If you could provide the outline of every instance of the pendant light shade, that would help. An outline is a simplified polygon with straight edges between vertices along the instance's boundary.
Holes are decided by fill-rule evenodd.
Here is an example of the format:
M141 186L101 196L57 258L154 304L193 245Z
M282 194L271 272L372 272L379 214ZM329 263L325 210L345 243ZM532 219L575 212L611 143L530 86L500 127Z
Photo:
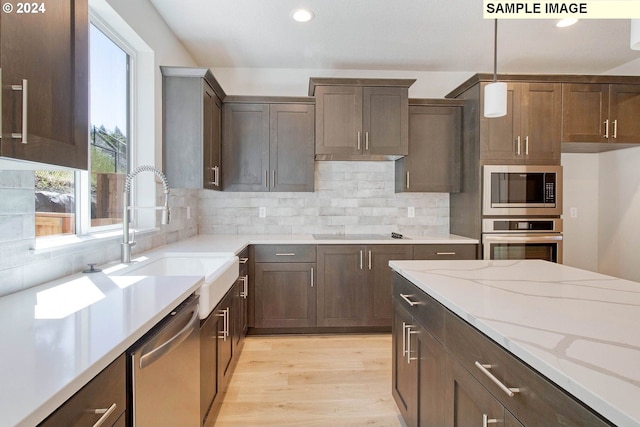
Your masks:
M487 84L484 89L484 116L488 118L504 117L507 113L507 84L504 82L492 82L494 83Z
M491 118L504 117L507 113L507 84L503 82L497 82L497 18L494 24L494 71L493 82L485 86L484 91L484 117Z
M634 50L640 50L640 19L632 19L630 27L630 48Z

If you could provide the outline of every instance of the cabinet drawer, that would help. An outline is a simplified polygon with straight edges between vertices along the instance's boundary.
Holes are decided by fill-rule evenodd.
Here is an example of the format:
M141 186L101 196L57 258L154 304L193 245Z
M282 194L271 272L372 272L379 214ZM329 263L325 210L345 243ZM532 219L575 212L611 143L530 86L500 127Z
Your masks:
M282 244L280 245L255 245L255 257L254 262L316 262L316 245L300 245Z
M412 315L415 320L419 323L441 342L444 342L444 334L445 328L444 317L446 309L438 302L411 283L395 272L393 278L393 298Z
M414 245L414 259L417 260L464 260L477 259L477 245L473 244L437 244L431 245L427 244L425 245Z
M457 360L519 420L528 427L537 426L550 426L554 425L582 427L587 426L606 426L610 425L579 402L477 330L447 310L445 321L446 345L450 353L457 356ZM508 388L518 388L520 392L515 392L511 398L497 385L475 363L492 366L487 370Z
M40 427L51 427L66 426L71 427L92 426L103 416L107 417L101 425L105 427L113 426L125 411L126 405L126 384L125 379L126 375L125 356L121 355L52 414L40 424Z

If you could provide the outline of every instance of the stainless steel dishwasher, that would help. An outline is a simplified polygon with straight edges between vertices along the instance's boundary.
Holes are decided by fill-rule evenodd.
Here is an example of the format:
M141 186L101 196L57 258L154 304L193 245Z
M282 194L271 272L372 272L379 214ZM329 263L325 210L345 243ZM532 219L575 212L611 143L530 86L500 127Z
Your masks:
M133 427L200 427L200 385L199 381L200 357L198 303L198 297L194 295L190 297L135 344L129 351L129 357L132 389L131 418Z

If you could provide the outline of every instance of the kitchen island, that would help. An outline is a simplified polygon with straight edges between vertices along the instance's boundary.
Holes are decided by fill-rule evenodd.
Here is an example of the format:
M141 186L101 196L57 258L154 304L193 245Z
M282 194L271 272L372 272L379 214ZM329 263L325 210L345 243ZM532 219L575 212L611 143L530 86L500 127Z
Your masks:
M442 329L442 335L435 337L445 342L448 352L450 342L471 352L472 346L459 339L457 344L453 333L459 326L448 324L458 322L489 338L494 344L516 358L611 423L620 426L640 426L640 328L636 327L640 316L640 284L540 260L500 261L473 261L393 261L389 264L395 272L446 308L451 319ZM516 402L520 397L510 398L497 392L496 396L504 402ZM520 387L522 395L528 394L527 384L509 384L508 387ZM467 370L478 377L484 377L471 363ZM453 355L462 360L467 355Z

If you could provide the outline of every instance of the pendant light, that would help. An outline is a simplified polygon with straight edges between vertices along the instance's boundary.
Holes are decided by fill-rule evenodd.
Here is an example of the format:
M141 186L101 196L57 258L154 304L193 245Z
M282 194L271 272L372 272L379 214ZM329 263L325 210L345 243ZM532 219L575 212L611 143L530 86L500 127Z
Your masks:
M640 50L640 19L632 19L630 26L630 48L634 50Z
M494 118L506 116L507 111L507 84L503 82L497 82L497 19L495 19L494 28L494 71L493 82L485 86L484 91L484 116L488 118Z

